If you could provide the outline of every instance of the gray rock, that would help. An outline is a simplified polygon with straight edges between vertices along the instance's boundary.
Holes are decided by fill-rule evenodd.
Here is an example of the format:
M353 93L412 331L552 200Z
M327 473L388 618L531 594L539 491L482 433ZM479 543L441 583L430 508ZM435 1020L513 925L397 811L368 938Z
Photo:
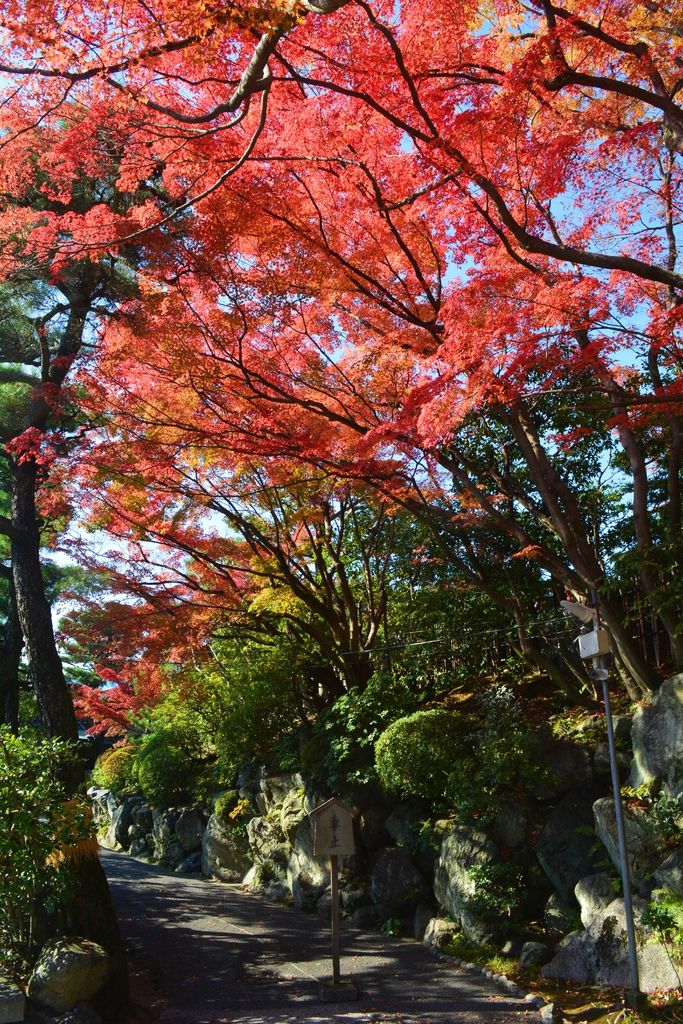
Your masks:
M294 790L305 789L304 779L298 774L282 774L267 775L263 770L258 777L258 789L256 793L256 802L262 815L266 815L276 806L281 807L289 791Z
M656 883L659 888L671 890L679 895L683 897L683 849L677 849L654 871L654 878Z
M294 906L298 909L309 912L315 912L320 898L326 890L326 881L316 882L303 872L297 872L289 879Z
M404 847L385 850L377 859L370 878L370 896L381 915L392 916L414 908L428 893L428 886L422 874L415 865L409 851Z
M176 873L181 874L187 874L200 873L202 868L202 855L201 850L196 850L191 853L182 860L175 869Z
M413 919L412 932L413 938L421 942L428 926L433 917L434 907L431 903L422 902L416 907Z
M593 981L593 976L588 947L585 931L575 931L566 936L559 945L552 960L541 969L541 976L568 980L583 984L587 984Z
M588 929L568 936L560 945L553 960L542 969L542 974L547 977L562 978L579 982L628 988L630 982L624 906L622 898L613 901L594 917ZM678 988L679 974L683 965L672 963L670 952L653 935L646 932L642 925L642 916L647 904L636 896L634 900L634 914L640 937L637 952L641 991L648 992Z
M274 880L264 887L263 891L263 895L267 898L276 902L286 902L291 900L291 894L289 888L284 882L278 880Z
M669 792L674 792L683 779L683 674L678 674L665 681L649 705L639 708L635 713L631 732L634 758L631 767L631 784L636 788L655 779L662 779Z
M442 918L432 917L428 923L422 940L425 945L439 949L443 948L459 930L458 926L454 921L450 921Z
M543 1024L552 1024L552 1022L560 1019L560 1012L557 1008L554 1003L547 1003L541 1007L540 1006L539 1013L540 1017Z
M593 755L593 764L596 771L604 773L610 771L611 766L608 741L597 743ZM621 778L625 778L629 767L629 759L622 753L617 750L616 759L619 772Z
M434 890L439 905L447 909L454 920L460 924L467 938L476 943L490 942L494 937L495 928L492 923L485 920L474 911L472 904L479 893L477 884L471 873L471 869L477 866L494 863L497 859L497 847L483 832L456 825L443 839L435 873Z
M18 1024L24 1020L25 1008L25 998L24 994L15 983L5 976L0 976L0 1024Z
M588 784L592 778L592 767L588 750L567 739L558 739L548 742L543 753L543 761L549 773L549 778L536 786L540 798L555 799L564 793L575 789L581 784Z
M273 850L281 845L283 840L283 835L278 825L263 817L252 817L247 824L247 836L254 860L261 863L269 858Z
M342 907L348 914L352 914L359 907L371 905L372 901L366 888L350 885L340 889L340 895Z
M632 880L637 884L650 874L657 864L656 842L644 825L644 814L624 808L623 813L629 868ZM611 798L602 798L592 805L596 831L608 854L615 868L619 870L620 860L617 837L615 805Z
M629 741L630 745L633 715L615 715L613 718L613 730L616 741Z
M575 887L575 895L580 907L581 919L584 928L588 927L596 916L616 898L611 876L604 872L600 872L586 877L580 880Z
M516 936L508 940L501 946L501 953L507 957L519 958L524 944L524 939L520 936Z
M169 867L174 868L182 862L186 858L186 853L179 841L173 840L165 847L163 855L160 859L160 863Z
M595 873L597 857L593 850L595 843L593 813L592 807L597 794L593 786L581 786L567 793L556 806L539 834L536 846L536 854L540 864L553 886L564 903L570 906L574 903L574 887L582 877Z
M132 808L131 814L134 826L138 827L143 835L153 831L153 820L152 811L147 803L142 802Z
M150 853L146 839L142 837L134 839L131 843L129 850L129 853L134 857L139 857Z
M519 963L525 966L539 965L547 962L550 958L550 952L546 943L535 941L528 941L523 944L519 957Z
M154 849L155 855L160 859L164 859L168 847L174 839L177 816L175 812L170 810L155 808L152 812L153 825L152 830Z
M546 930L551 937L558 938L575 930L578 923L578 916L575 910L562 902L557 894L553 892L546 903L544 910L544 921Z
M102 1024L102 1018L94 1006L86 1000L77 1004L68 1014L64 1015L59 1018L59 1024Z
M499 844L511 850L516 849L522 845L527 839L528 824L526 810L516 803L507 803L497 814L493 827L493 833L496 840Z
M102 988L112 973L114 966L113 960L102 947L91 941L79 938L51 940L43 949L29 981L27 993L31 1000L47 1010L59 1013L71 1010L79 1003L92 997Z
M288 791L283 801L280 817L280 829L282 834L289 843L293 845L296 835L296 831L307 815L305 795L303 788L296 788Z
M351 917L351 925L362 930L372 930L376 929L379 923L379 916L376 909L372 906L360 907L354 911Z
M201 866L204 876L228 882L236 882L242 879L250 865L250 852L247 837L238 829L226 829L216 816L212 815L203 836Z
M130 845L130 827L133 822L133 815L129 800L125 798L122 804L117 808L112 817L112 828L117 843L123 850L127 850Z
M290 889L294 895L293 883L295 878L301 876L311 884L322 886L321 890L327 887L329 880L329 875L326 865L313 856L313 840L310 819L306 818L301 823L295 833L293 848L289 856L286 875Z
M175 831L177 838L183 849L187 853L200 849L202 844L202 838L205 828L204 821L198 808L182 808L175 824Z
M424 813L417 805L409 802L404 802L397 805L384 823L385 830L394 841L397 846L411 846L415 844Z

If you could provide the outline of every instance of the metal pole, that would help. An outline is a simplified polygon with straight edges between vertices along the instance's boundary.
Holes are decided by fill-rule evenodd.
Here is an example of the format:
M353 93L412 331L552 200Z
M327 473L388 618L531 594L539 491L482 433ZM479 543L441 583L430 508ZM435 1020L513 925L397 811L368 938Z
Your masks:
M330 859L331 891L331 914L332 936L333 982L335 986L340 985L340 926L339 903L338 874L338 855L331 855Z
M640 991L639 974L630 876L624 820L620 789L620 780L616 752L608 681L609 675L606 656L594 657L595 675L601 680L605 713L612 785L615 809L615 817L623 895L629 959L630 995L625 996L627 1005L637 1008L642 999ZM597 589L592 588L592 595L596 616L595 628L601 627Z
M630 986L637 1004L640 993L639 975L630 877L624 821L620 790L620 782L617 762L608 683L608 673L604 657L594 659L601 677L610 760L615 809L616 827L619 852L629 956Z

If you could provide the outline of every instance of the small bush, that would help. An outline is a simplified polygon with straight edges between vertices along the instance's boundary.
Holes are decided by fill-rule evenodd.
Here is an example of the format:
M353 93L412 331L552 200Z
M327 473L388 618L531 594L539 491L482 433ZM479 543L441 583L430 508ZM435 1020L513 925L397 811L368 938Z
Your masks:
M238 791L233 789L217 797L214 804L213 811L214 815L224 824L229 825L233 819L236 811L238 815L241 813L240 808L243 802L240 798Z
M68 796L63 777L78 759L75 746L56 739L38 738L29 733L14 736L0 725L0 894L0 959L16 952L30 959L36 948L35 928L43 907L49 912L57 908L69 892L72 876L68 869L67 851L92 835L92 814L85 800Z
M169 730L155 733L144 741L136 758L139 784L143 794L151 803L160 806L169 806L189 797L196 775L196 766L175 739L174 734Z
M435 709L417 712L397 720L384 731L375 744L376 768L381 781L386 789L408 796L416 796L439 801L443 796L446 782L454 761L454 744L459 731L459 719L447 711Z
M134 770L134 750L129 745L108 750L98 757L92 771L91 779L97 786L117 793L122 791L131 782Z

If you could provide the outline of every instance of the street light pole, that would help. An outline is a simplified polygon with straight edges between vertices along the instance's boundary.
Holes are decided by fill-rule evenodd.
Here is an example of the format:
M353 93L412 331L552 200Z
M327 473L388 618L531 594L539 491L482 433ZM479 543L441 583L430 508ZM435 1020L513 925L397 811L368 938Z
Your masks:
M581 620L585 624L592 622L593 628L581 636L579 644L581 658L590 658L593 664L592 675L601 682L605 714L617 837L623 893L629 962L630 989L625 991L625 1003L629 1008L640 1009L644 998L640 990L640 986L629 863L622 802L620 781L615 742L609 690L609 673L606 652L610 650L608 637L601 625L597 588L591 588L592 609L569 601L562 602L564 609Z

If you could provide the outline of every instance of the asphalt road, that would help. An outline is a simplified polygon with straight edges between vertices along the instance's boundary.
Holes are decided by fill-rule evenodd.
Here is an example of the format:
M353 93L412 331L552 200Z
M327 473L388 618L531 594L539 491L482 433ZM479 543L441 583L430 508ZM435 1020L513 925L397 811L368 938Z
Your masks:
M319 980L331 976L329 922L268 901L237 886L174 874L124 855L102 850L102 856L125 939L130 950L137 1010L131 1020L178 1024L334 1024L364 1024L373 1020L398 1024L538 1024L540 1015L521 1000L512 998L480 974L437 961L417 941L394 939L342 927L342 976L354 979L360 994L355 1002L326 1004L319 999Z

